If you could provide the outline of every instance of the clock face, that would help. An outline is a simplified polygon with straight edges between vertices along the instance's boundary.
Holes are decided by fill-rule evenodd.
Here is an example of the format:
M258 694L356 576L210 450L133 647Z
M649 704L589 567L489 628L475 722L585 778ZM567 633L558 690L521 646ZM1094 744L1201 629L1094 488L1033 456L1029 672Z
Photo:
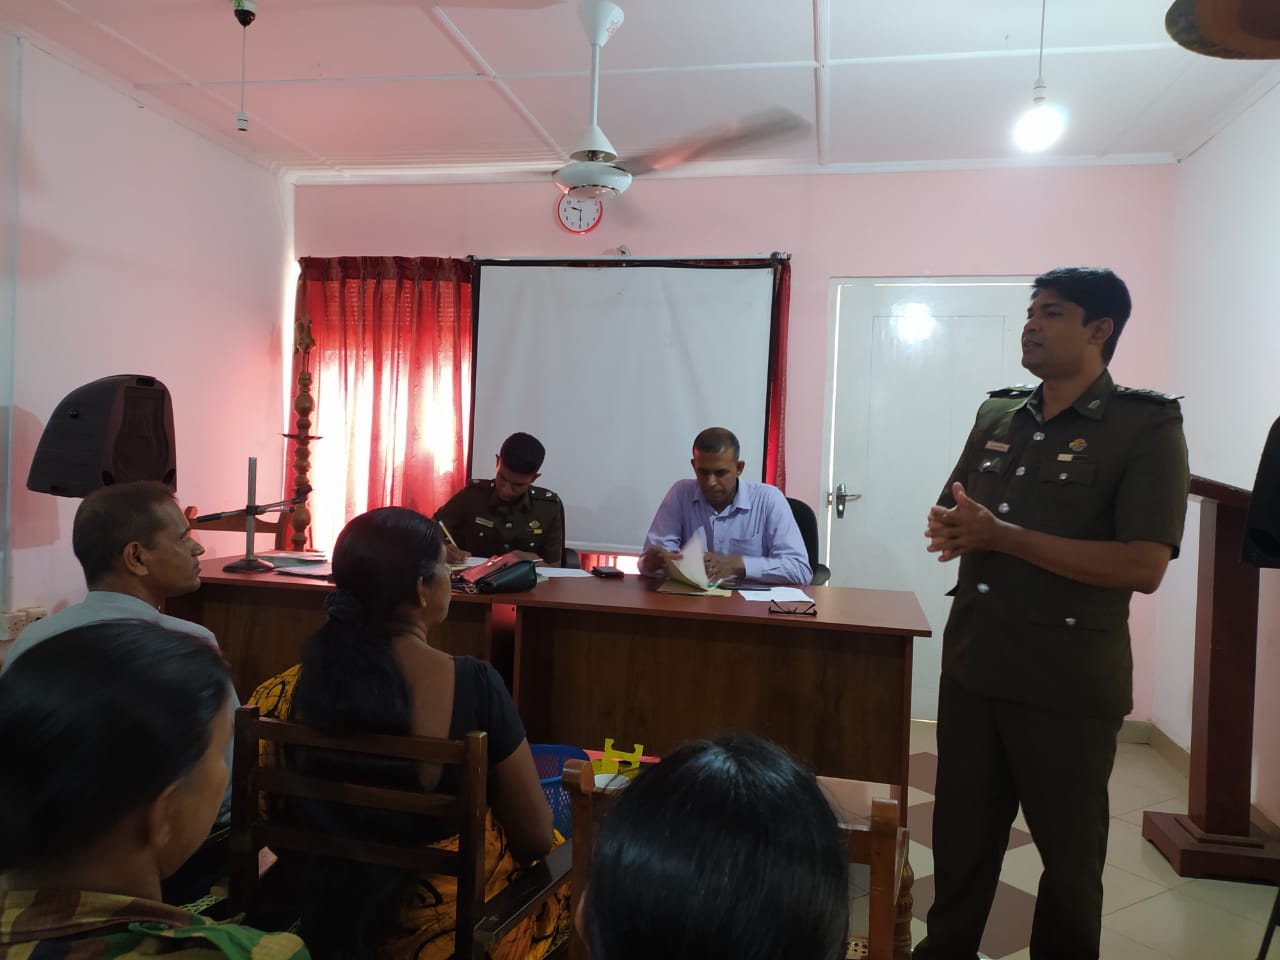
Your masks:
M600 201L589 199L576 199L565 194L559 201L557 208L558 221L565 230L577 234L585 234L596 228L602 219L603 205Z

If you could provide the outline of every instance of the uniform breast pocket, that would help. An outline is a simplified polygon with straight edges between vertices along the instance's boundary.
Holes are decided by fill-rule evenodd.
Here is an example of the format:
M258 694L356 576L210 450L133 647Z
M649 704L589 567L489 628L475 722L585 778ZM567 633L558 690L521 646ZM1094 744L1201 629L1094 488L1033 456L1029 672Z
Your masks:
M1043 484L1050 484L1065 488L1090 488L1094 483L1097 471L1097 464L1085 462L1050 462L1041 466L1037 481Z
M981 502L989 502L1003 489L1004 479L1012 462L1012 457L1008 453L995 455L986 453L971 462L966 485L966 492L972 498Z
M763 555L761 537L753 538L732 538L727 541L727 553L731 555L759 557Z

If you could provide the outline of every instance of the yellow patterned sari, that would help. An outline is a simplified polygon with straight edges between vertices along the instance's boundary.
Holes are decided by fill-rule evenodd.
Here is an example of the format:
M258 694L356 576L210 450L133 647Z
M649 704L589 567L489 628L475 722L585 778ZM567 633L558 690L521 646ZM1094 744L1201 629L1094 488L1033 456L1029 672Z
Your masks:
M456 919L457 877L432 875L420 879L411 905L401 916L407 933L398 933L387 942L384 954L385 960L448 960L453 954ZM490 953L492 960L540 960L569 936L571 921L567 883L556 895L504 937ZM485 851L485 897L489 900L519 875L520 867L508 850L505 834L490 810L486 818ZM300 673L299 664L260 684L247 703L258 707L261 716L288 720L293 691ZM263 742L260 747L263 765L275 765L274 745ZM457 851L459 839L455 836L431 845L441 850ZM564 841L556 832L556 846Z

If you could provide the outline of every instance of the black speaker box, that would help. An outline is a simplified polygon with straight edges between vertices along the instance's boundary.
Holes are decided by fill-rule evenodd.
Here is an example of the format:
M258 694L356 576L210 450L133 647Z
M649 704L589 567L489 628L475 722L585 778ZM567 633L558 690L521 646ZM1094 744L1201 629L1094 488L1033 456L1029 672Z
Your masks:
M137 480L157 480L176 490L176 454L171 396L164 384L151 376L119 375L96 380L72 391L56 407L41 436L27 479L28 490L69 497L82 497L98 487Z
M1247 515L1245 537L1242 554L1244 560L1260 567L1280 568L1280 418L1271 427L1261 456Z

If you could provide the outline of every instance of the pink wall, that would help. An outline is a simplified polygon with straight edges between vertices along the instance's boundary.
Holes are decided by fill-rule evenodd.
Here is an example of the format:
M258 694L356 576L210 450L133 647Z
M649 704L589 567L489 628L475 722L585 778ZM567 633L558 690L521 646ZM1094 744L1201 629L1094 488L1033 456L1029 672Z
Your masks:
M1184 405L1193 472L1246 488L1252 487L1262 446L1273 421L1280 415L1280 379L1276 374L1280 337L1273 277L1280 250L1276 226L1280 211L1280 91L1274 89L1180 166L1177 179L1175 244L1171 285L1171 372L1188 399ZM1266 570L1261 576L1254 737L1255 803L1274 822L1280 822L1280 658L1280 571ZM1154 716L1160 727L1184 745L1190 742L1191 617L1177 592L1161 597L1161 620L1169 623L1159 660L1170 681L1159 683Z
M829 286L834 277L870 276L1035 274L1063 264L1108 264L1129 282L1137 308L1113 367L1118 380L1159 389L1170 387L1166 370L1175 167L1045 168L932 173L637 181L626 195L609 204L599 229L583 238L564 233L553 219L558 193L550 183L420 186L303 186L296 191L295 244L299 256L376 255L599 256L626 244L633 256L726 256L788 251L794 256L786 428L789 491L814 503L820 500ZM1154 607L1146 597L1134 602L1135 712L1137 718L1151 717Z
M208 508L244 502L246 456L259 455L264 492L278 491L281 473L283 289L290 260L289 191L271 176L26 43L21 76L20 168L15 353L2 359L13 373L14 424L11 474L5 478L13 494L11 603L56 608L83 597L84 583L69 542L76 501L28 492L24 484L39 435L58 401L76 386L103 376L124 373L152 374L168 385L174 405L180 499Z

